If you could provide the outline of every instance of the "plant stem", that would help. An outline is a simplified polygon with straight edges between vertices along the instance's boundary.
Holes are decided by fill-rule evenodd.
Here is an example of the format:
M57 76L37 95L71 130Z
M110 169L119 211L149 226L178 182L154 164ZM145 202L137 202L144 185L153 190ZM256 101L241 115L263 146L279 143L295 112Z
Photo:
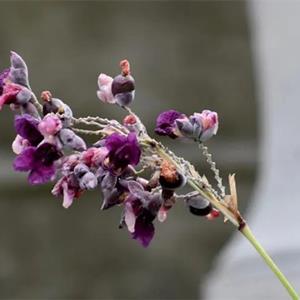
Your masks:
M276 276L280 281L284 287L285 287L292 299L297 300L299 300L299 296L292 286L288 280L280 270L272 259L261 245L257 240L250 229L248 225L245 225L244 227L240 229L241 232L249 241L260 255Z

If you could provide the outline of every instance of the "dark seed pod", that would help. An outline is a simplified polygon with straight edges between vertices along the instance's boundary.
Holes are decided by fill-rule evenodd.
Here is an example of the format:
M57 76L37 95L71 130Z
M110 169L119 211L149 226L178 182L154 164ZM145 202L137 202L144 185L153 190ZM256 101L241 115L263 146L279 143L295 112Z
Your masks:
M161 165L160 172L159 182L163 189L169 190L173 190L181 187L185 185L186 183L186 177L177 171L176 167L168 162L169 161L163 161Z
M120 66L122 71L120 75L116 76L113 80L111 88L112 93L117 103L121 106L127 106L133 101L135 93L135 82L134 78L130 75L130 65L128 61L124 60L120 62Z
M186 201L189 207L190 212L195 215L200 216L205 216L209 214L212 210L212 206L210 202L199 195L198 195L191 197L188 199Z
M121 75L117 75L113 80L112 85L112 93L114 96L121 93L126 93L131 92L135 90L135 83L134 78L130 75L125 76Z
M177 171L176 177L171 180L170 179L166 177L161 175L159 178L159 182L163 189L170 190L174 190L184 186L186 182L186 180L185 176L184 176L178 172Z

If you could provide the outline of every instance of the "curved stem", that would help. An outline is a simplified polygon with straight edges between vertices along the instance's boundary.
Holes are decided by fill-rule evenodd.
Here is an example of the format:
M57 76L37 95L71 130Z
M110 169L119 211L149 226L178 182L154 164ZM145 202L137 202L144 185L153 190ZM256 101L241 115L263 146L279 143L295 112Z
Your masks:
M240 229L241 232L248 240L253 246L273 272L280 281L284 287L285 287L292 299L296 300L299 299L299 296L291 284L278 267L259 242L258 242L247 224L244 227Z

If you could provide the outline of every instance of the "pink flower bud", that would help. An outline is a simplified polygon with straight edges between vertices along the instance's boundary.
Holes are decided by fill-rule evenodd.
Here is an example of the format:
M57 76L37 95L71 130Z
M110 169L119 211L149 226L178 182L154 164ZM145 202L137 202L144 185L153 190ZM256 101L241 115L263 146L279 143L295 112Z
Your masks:
M38 127L39 130L43 136L52 136L54 135L62 129L62 123L58 116L57 116L54 114L47 114L39 124Z
M98 82L99 90L97 91L97 95L100 100L106 103L110 103L112 104L116 102L112 93L112 86L113 78L105 74L101 73L98 78Z

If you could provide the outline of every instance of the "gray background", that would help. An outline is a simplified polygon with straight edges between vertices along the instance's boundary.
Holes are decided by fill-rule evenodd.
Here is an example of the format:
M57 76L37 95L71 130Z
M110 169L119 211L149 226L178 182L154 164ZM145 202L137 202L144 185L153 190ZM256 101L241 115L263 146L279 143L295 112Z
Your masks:
M30 69L31 84L37 95L43 90L48 89L71 105L76 115L98 115L120 119L125 115L118 108L100 103L96 96L96 82L98 74L102 72L114 75L118 72L118 62L124 58L130 59L136 83L136 101L132 107L143 119L151 133L154 127L156 117L160 111L173 108L189 114L207 108L218 111L220 118L219 136L208 143L225 178L229 172L237 172L238 189L243 212L253 184L256 161L256 108L252 75L250 40L244 2L86 2L25 2L0 2L1 19L0 34L0 69L5 68L9 63L9 50L14 50L24 57ZM25 174L14 174L11 165L13 158L10 147L15 135L12 125L12 113L6 108L1 112L0 187L0 298L62 299L194 299L198 297L198 286L233 229L231 225L224 225L221 219L211 222L190 215L183 204L178 203L171 212L166 223L157 225L157 234L150 247L145 250L129 237L126 231L117 230L120 212L118 208L104 212L99 211L101 199L99 190L87 193L68 210L61 208L61 200L50 196L51 185L33 187L27 186ZM176 142L160 139L176 152L190 159L203 173L209 173L195 145Z

